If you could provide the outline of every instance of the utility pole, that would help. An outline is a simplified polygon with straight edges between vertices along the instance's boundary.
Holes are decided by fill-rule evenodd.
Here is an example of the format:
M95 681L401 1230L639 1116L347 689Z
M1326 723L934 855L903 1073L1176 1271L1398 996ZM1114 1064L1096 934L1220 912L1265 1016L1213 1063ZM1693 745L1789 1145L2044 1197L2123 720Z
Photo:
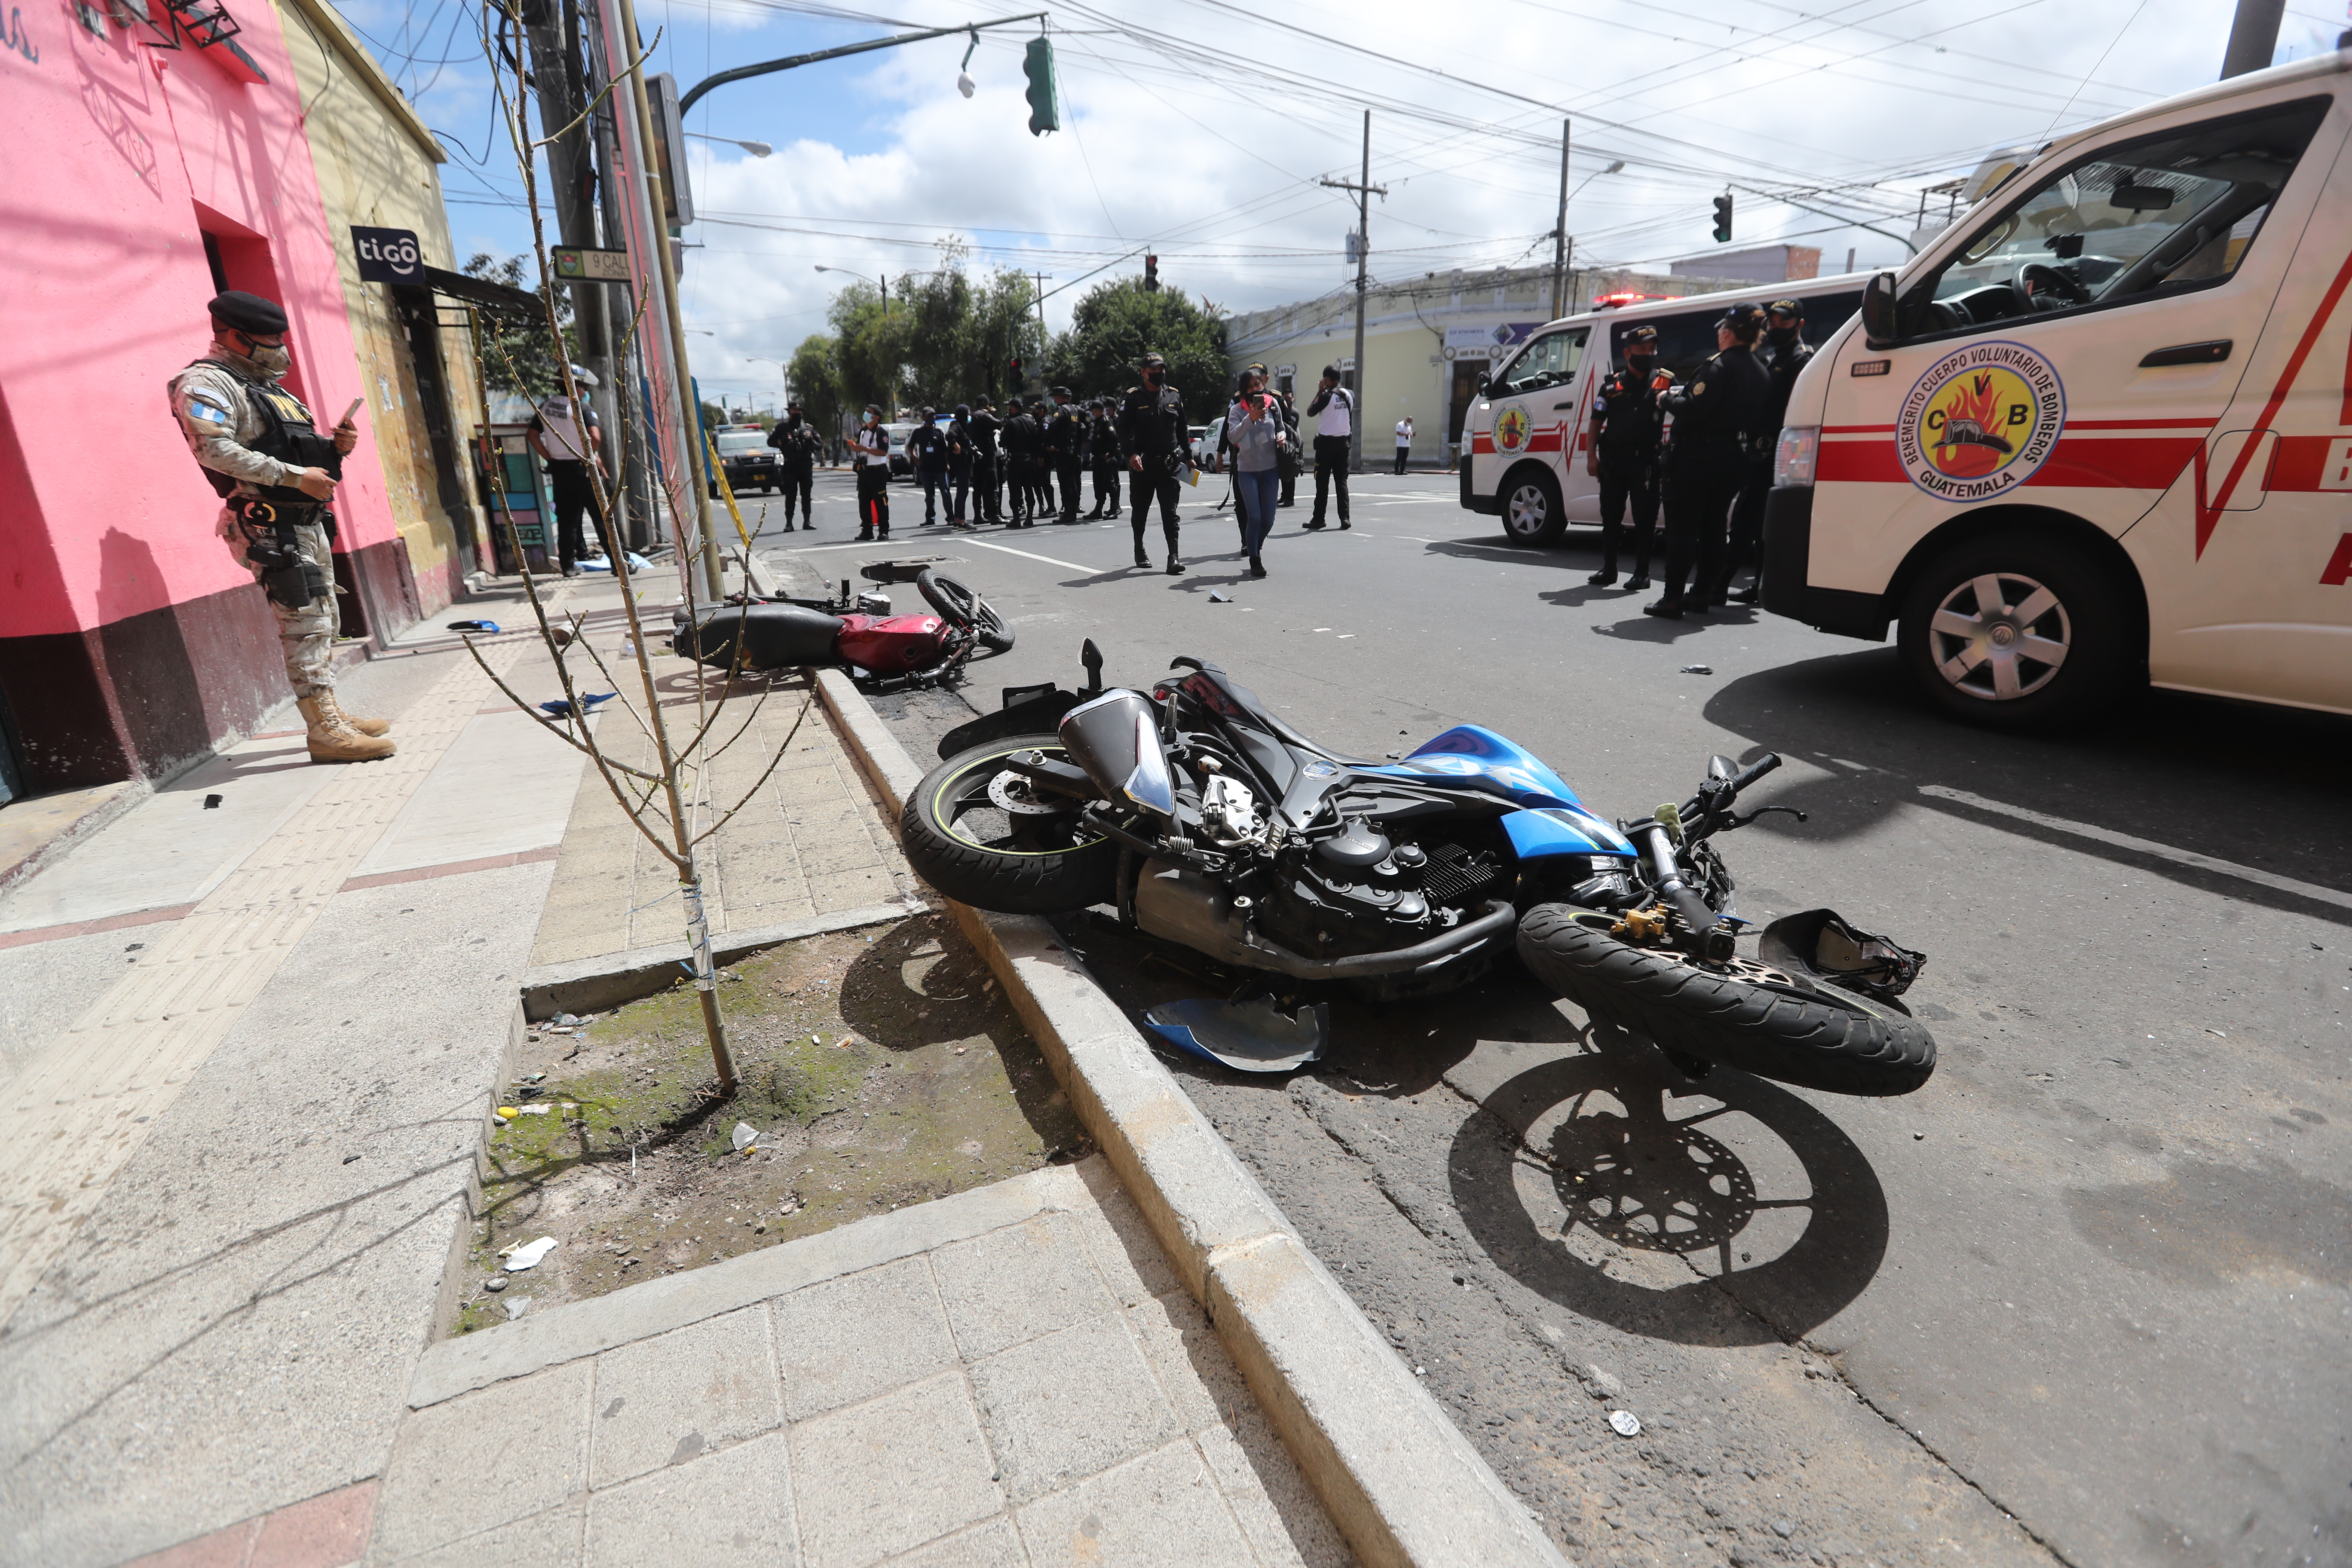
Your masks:
M2223 79L2266 68L2273 62L2285 0L2239 0L2221 75Z
M1362 471L1362 433L1364 418L1365 342L1369 245L1369 198L1375 193L1385 198L1385 186L1373 186L1369 180L1370 110L1364 110L1361 173L1358 183L1320 179L1319 184L1355 193L1359 203L1359 225L1356 237L1357 278L1354 346L1354 385L1351 389L1354 409L1350 423L1350 472Z
M1559 203L1555 231L1555 258L1552 284L1551 316L1556 320L1567 314L1565 298L1568 258L1566 223L1566 214L1570 193L1570 121L1563 118Z
M565 246L595 247L595 214L587 195L594 168L590 125L582 114L585 107L577 0L537 0L524 11L523 20L543 127L570 129L554 137L546 149L559 234ZM613 364L606 284L581 282L570 286L583 358L600 384L588 394L619 472L623 418L620 384ZM615 495L615 534L628 542L630 510L626 498Z
M716 604L723 595L717 543L711 529L690 369L677 297L675 266L653 153L656 142L645 76L640 66L626 72L626 95L615 113L622 174L632 184L625 212L627 247L645 294L646 369L655 390L649 415L671 427L663 433L675 446L664 461L684 585L690 587L697 560L689 560L689 542L702 572L702 601ZM634 0L600 0L608 49L614 60L637 57L642 48L635 25Z

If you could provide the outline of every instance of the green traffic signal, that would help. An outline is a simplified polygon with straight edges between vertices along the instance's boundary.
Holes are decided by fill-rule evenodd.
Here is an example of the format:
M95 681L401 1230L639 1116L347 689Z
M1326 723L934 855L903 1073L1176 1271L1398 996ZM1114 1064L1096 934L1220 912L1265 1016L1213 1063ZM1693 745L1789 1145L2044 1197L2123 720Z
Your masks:
M1731 240L1734 201L1733 195L1727 192L1714 198L1715 224L1713 237L1716 242L1722 243Z
M1028 126L1034 135L1059 130L1058 107L1051 40L1042 36L1029 41L1024 53L1024 70L1029 84L1024 94L1031 107Z

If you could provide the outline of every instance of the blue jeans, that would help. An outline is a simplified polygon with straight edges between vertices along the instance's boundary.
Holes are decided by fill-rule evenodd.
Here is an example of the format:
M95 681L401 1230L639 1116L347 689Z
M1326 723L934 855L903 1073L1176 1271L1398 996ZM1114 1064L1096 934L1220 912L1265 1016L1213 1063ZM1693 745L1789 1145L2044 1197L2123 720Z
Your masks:
M1259 470L1236 470L1234 476L1237 507L1241 508L1246 552L1253 556L1258 555L1273 524L1280 487L1280 473L1276 467Z

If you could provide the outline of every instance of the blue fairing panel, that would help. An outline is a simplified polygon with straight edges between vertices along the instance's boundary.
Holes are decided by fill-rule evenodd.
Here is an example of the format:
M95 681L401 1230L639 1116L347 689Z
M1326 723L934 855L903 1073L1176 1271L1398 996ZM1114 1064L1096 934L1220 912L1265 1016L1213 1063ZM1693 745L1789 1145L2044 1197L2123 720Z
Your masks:
M1518 858L1526 860L1558 855L1632 855L1632 847L1606 824L1580 811L1555 807L1513 812L1501 818L1501 824Z
M1633 847L1606 822L1587 811L1572 790L1540 759L1500 734L1478 726L1463 724L1434 737L1399 763L1354 769L1359 774L1423 778L1497 795L1555 820L1561 834L1578 836L1575 844L1550 836L1550 830L1529 826L1525 831L1547 836L1539 841L1553 846L1532 853L1633 854Z

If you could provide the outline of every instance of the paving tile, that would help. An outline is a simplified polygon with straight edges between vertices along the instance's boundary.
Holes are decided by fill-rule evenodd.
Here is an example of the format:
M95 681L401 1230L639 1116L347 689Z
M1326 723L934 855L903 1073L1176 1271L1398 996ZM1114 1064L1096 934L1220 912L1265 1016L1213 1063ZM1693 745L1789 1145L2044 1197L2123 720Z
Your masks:
M1212 1476L1265 1568L1351 1568L1355 1561L1347 1543L1261 1411L1251 1404L1230 1424L1195 1432L1194 1440Z
M669 1563L711 1568L718 1564L754 1562L787 1568L800 1562L794 1537L793 1489L787 1443L779 1432L589 1496L583 1562L590 1568L635 1568Z
M247 1520L131 1561L123 1568L247 1568L248 1551L257 1531L258 1520Z
M794 1421L866 1398L958 1366L959 1357L927 1260L919 1256L797 1290L772 1303L778 1363L782 1370L785 1411Z
M1040 1215L1019 1226L936 1251L931 1261L957 1341L966 1359L976 1359L1100 1314L1114 1304L1089 1260L1074 1219L1066 1212Z
M580 1568L588 1494L582 1490L557 1506L412 1557L397 1559L396 1568ZM371 1568L395 1568L394 1560L381 1555L373 1560Z
M1069 1489L1055 1493L1019 1510L1016 1521L1034 1568L1096 1568L1099 1565L1150 1564L1154 1568L1232 1568L1253 1562L1250 1551L1192 1443L1180 1439Z
M1062 1489L1181 1434L1182 1429L1118 1314L1113 1311L975 1363L970 1370L1009 1496L1018 1503Z
M374 1480L337 1489L276 1510L263 1517L249 1561L251 1568L340 1568L361 1558L367 1541L377 1489Z
M1137 1208L1106 1162L1089 1162L1080 1167L1081 1176L1096 1202L1071 1210L1072 1220L1087 1243L1089 1256L1121 1304L1130 1306L1181 1287L1182 1282Z
M585 1487L591 1363L583 1361L513 1380L411 1414L402 1424L376 1508L373 1550L378 1556L396 1560L545 1510Z
M872 1401L796 1424L790 1432L793 1472L802 1478L799 1529L809 1568L863 1568L1003 1510L1003 1494L995 1481L996 1467L962 1376L949 1373Z
M1184 1431L1195 1431L1223 1425L1235 1411L1255 1409L1255 1402L1202 1311L1187 1295L1178 1292L1148 1300L1125 1312L1127 1323Z
M1009 1518L998 1518L887 1561L884 1568L1026 1568L1028 1560L1015 1526Z
M778 1427L783 1417L766 1313L755 1305L618 1347L597 1357L592 1402L590 1486L599 1489Z

